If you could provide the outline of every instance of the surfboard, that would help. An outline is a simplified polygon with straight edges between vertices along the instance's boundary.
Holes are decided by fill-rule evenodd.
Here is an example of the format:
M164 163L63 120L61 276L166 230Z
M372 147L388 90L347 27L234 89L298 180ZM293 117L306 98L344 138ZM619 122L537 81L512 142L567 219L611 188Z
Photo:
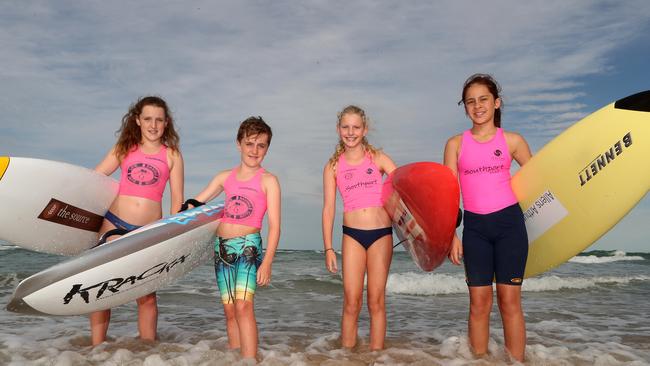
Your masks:
M89 250L78 256L58 264L29 277L19 283L6 309L16 313L61 315L78 315L115 307L155 291L166 284L182 276L213 256L214 250L215 231L223 214L223 204L212 205L208 204L160 220L136 230L108 243Z
M650 188L650 91L645 91L619 100L606 106L581 120L553 139L528 161L512 178L512 186L523 210L529 238L529 251L525 277L534 276L562 264L592 244L624 217L646 194Z
M432 162L417 162L398 167L388 177L384 183L382 194L384 206L392 221L392 225L398 237L419 268L425 271L431 271L440 265L446 258L451 248L451 244L455 230L459 204L459 187L456 178L450 169L440 164Z
M97 233L102 223L104 215L117 194L119 184L114 179L89 169L61 162L39 159L1 156L0 164L0 239L30 250L61 255L72 255L77 254L95 245L97 241Z

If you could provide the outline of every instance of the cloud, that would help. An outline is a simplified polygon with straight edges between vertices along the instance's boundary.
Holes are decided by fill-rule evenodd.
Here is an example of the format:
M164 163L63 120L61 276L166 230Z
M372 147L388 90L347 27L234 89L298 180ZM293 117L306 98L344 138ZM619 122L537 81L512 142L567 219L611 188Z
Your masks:
M519 95L509 98L509 101L518 104L523 104L529 102L535 102L539 103L544 102L563 102L572 101L578 98L585 96L587 94L584 92L558 92L554 93L537 93L525 95ZM548 90L548 87L544 88Z
M491 72L501 82L506 103L505 126L523 132L533 146L539 146L594 109L586 100L588 77L617 71L617 52L642 38L646 42L650 7L645 1L632 1L621 7L617 2L515 1L492 1L488 4L455 1L427 2L312 1L242 2L135 2L40 2L0 4L0 63L0 106L4 118L0 122L0 154L41 157L93 167L113 144L121 116L139 95L161 94L172 106L182 138L182 148L186 161L187 195L195 194L219 170L230 168L238 162L234 139L239 122L251 115L262 115L276 132L265 166L280 177L284 196L289 202L307 200L309 213L295 219L320 221L320 194L322 167L334 148L336 112L351 102L365 107L372 121L371 143L381 147L400 164L418 160L441 161L446 138L470 126L462 109L456 105L463 80L474 72Z
M519 112L536 113L542 112L543 113L551 113L555 114L584 109L586 105L582 103L551 103L549 104L519 104L512 108L514 110Z

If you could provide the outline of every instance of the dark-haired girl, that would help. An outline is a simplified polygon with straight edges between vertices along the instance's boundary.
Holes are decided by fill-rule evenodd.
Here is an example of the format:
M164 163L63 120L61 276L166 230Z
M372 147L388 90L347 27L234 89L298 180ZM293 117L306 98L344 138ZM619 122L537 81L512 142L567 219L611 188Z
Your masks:
M444 162L459 178L465 212L462 245L455 235L449 258L455 264L464 263L470 298L469 325L469 339L472 350L477 356L486 355L489 337L489 320L493 302L493 279L496 283L497 300L504 328L505 347L512 357L520 361L524 361L526 340L525 322L521 305L521 287L527 258L528 242L522 212L510 185L510 167L512 158L521 166L531 158L531 152L524 138L516 133L504 131L501 127L501 103L499 84L488 74L474 74L464 84L460 104L464 105L466 114L472 122L472 127L461 134L451 137L447 142L444 154Z

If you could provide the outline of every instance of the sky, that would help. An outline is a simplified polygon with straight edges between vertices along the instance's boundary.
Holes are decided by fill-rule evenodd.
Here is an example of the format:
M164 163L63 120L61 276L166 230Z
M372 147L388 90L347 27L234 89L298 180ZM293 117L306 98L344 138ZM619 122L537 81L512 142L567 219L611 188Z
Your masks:
M250 115L261 116L273 127L274 136L264 166L278 177L282 188L282 233L280 249L321 249L322 169L337 143L336 113L349 103L362 106L371 120L370 143L383 149L399 165L417 161L440 161L447 138L472 126L457 103L464 80L476 71L493 74L503 87L503 128L523 134L534 152L577 121L613 101L650 88L650 3L645 0L617 1L347 1L278 1L13 1L0 4L0 155L45 158L93 168L114 144L121 118L138 96L161 95L170 104L181 138L181 148L185 161L185 197L193 197L219 171L237 166L239 157L234 140L239 123ZM646 197L591 249L617 249L647 252L650 245L650 198ZM341 206L338 202L336 228L340 226ZM341 236L335 228L335 240Z

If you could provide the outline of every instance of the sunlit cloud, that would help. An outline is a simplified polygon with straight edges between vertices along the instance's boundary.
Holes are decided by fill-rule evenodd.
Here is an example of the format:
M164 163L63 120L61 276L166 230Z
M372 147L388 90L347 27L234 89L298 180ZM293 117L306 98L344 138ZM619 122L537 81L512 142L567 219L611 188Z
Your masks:
M523 133L533 146L541 146L573 123L600 107L589 105L588 77L620 71L616 53L626 47L646 47L650 5L641 0L626 2L625 6L607 2L536 1L532 2L493 1L488 4L452 1L420 2L293 1L261 2L148 2L6 2L0 5L0 109L0 155L30 156L66 161L92 168L113 144L121 116L139 95L154 94L163 96L172 107L181 135L181 145L186 162L186 196L196 194L217 171L233 167L238 161L234 140L238 123L250 115L261 115L272 125L275 134L265 166L280 178L287 212L295 209L291 202L302 202L305 215L294 215L299 222L286 222L310 237L320 234L321 172L336 143L336 112L349 103L363 106L372 120L370 142L381 147L399 164L421 160L441 161L446 138L471 126L458 104L462 82L474 72L490 72L503 84L505 126ZM611 100L622 96L611 90Z

